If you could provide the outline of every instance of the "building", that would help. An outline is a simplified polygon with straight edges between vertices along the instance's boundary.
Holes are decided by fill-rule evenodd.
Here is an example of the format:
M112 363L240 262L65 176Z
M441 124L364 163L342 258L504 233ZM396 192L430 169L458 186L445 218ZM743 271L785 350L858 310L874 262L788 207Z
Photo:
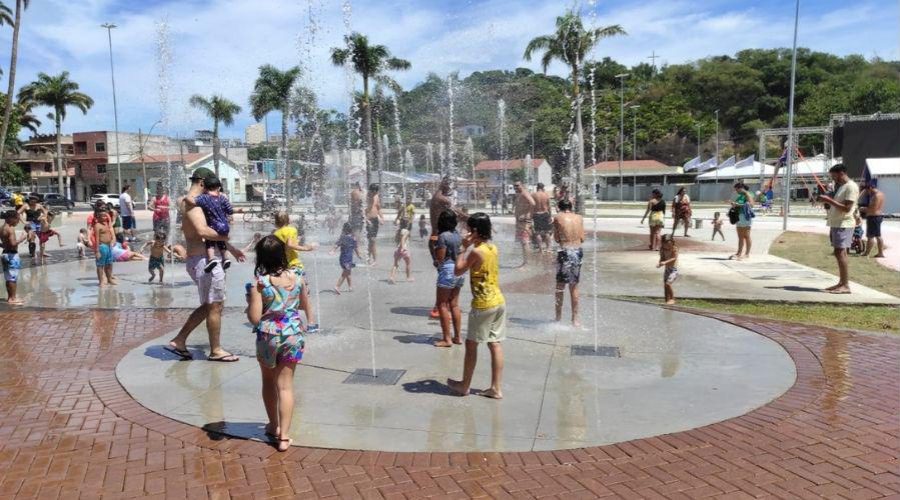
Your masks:
M470 124L457 128L458 132L465 137L481 137L485 135L485 127L481 125L474 124Z
M11 156L10 160L20 167L28 177L27 183L19 188L24 191L30 191L42 193L58 193L58 175L55 162L56 156L56 134L35 135L22 145L18 154ZM61 147L65 172L70 177L70 189L77 193L79 174L71 161L73 154L73 139L71 135L61 136Z
M866 161L866 167L863 173L864 179L867 182L874 181L878 189L886 194L883 211L886 214L900 215L900 197L897 196L900 191L900 158L868 158Z
M73 194L77 200L88 200L94 193L117 192L117 183L108 183L108 172L116 169L117 160L122 163L141 153L158 155L178 151L178 142L164 136L139 133L119 132L117 141L115 132L109 131L75 132L72 137L74 150L72 158L73 165L78 174L75 178L79 180Z
M193 170L202 167L215 171L212 153L180 153L158 155L148 154L134 156L121 163L122 183L132 186L131 194L136 203L144 203L144 188L147 187L151 197L160 182L163 186L170 185L174 196L180 196L189 187L188 178ZM224 191L232 202L246 202L247 182L248 173L246 169L219 155L219 175ZM118 185L115 169L107 174L112 185ZM144 171L148 182L144 182L145 176Z
M475 181L483 181L488 189L498 189L503 183L505 171L507 190L511 192L511 186L516 178L526 180L531 187L538 183L543 183L549 190L552 186L552 167L545 159L537 158L533 160L528 156L524 159L496 160L487 160L479 162L475 167ZM531 165L530 171L526 172L526 166Z
M600 162L582 171L582 182L589 192L588 196L596 195L599 200L620 200L620 195L625 200L646 200L653 189L660 189L666 198L674 197L675 191L683 185L693 185L696 173L684 173L682 167L672 167L655 160L624 160L621 165L621 171L619 161L608 161Z
M255 123L247 126L245 129L245 143L249 145L257 145L265 142L266 136L266 128L264 123Z

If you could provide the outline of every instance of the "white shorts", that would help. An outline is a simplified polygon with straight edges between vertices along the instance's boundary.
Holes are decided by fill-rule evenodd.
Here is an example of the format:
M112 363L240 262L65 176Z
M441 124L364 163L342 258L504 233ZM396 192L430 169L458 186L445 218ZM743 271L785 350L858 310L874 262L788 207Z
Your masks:
M479 343L483 343L502 342L505 338L506 314L504 303L496 307L482 310L472 308L469 313L467 339Z
M188 274L197 286L201 304L219 303L225 301L226 292L225 273L221 265L216 266L211 272L207 273L204 271L207 261L205 256L189 256L185 262Z

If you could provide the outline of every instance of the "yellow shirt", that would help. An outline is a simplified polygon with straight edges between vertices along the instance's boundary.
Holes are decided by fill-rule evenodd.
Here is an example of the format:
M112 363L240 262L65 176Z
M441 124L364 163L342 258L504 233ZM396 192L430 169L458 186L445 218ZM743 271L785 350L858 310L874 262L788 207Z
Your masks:
M298 232L296 228L290 225L286 225L274 231L273 234L275 236L281 241L286 244L293 239L296 243L298 239ZM286 255L289 267L302 270L304 267L302 262L299 256L299 252L291 248L286 248Z
M485 310L497 307L506 303L499 286L499 260L497 247L491 243L482 243L475 248L482 258L480 268L470 270L470 284L473 297L471 305L473 309Z
M415 206L411 203L406 206L407 220L412 221L415 215Z
M849 211L845 212L832 205L829 208L827 212L827 225L831 228L851 228L855 227L854 213L859 195L859 187L853 180L849 180L839 187L833 197L834 201L843 202L852 200L853 204Z

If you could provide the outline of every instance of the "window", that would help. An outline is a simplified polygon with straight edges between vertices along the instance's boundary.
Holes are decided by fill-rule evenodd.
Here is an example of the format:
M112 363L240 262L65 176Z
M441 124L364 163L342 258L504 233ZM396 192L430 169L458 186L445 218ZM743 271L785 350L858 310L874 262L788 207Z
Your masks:
M240 183L240 179L237 179L237 177L234 181L234 192L236 193L240 193L241 191Z
M46 172L52 172L52 165L53 164L47 163L43 165L43 171Z
M97 173L100 174L105 174L107 171L107 165L105 164L98 164L96 168L97 168Z
M74 143L75 154L86 154L87 152L87 143L83 141L82 141Z
M98 142L96 143L95 144L95 152L106 152L105 142Z

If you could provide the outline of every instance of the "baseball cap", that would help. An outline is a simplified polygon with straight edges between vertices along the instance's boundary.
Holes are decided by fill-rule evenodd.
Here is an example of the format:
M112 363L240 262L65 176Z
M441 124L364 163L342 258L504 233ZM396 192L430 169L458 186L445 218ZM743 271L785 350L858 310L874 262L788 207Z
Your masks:
M209 176L213 176L215 175L213 171L205 167L201 167L194 170L190 178L192 180L202 180Z

